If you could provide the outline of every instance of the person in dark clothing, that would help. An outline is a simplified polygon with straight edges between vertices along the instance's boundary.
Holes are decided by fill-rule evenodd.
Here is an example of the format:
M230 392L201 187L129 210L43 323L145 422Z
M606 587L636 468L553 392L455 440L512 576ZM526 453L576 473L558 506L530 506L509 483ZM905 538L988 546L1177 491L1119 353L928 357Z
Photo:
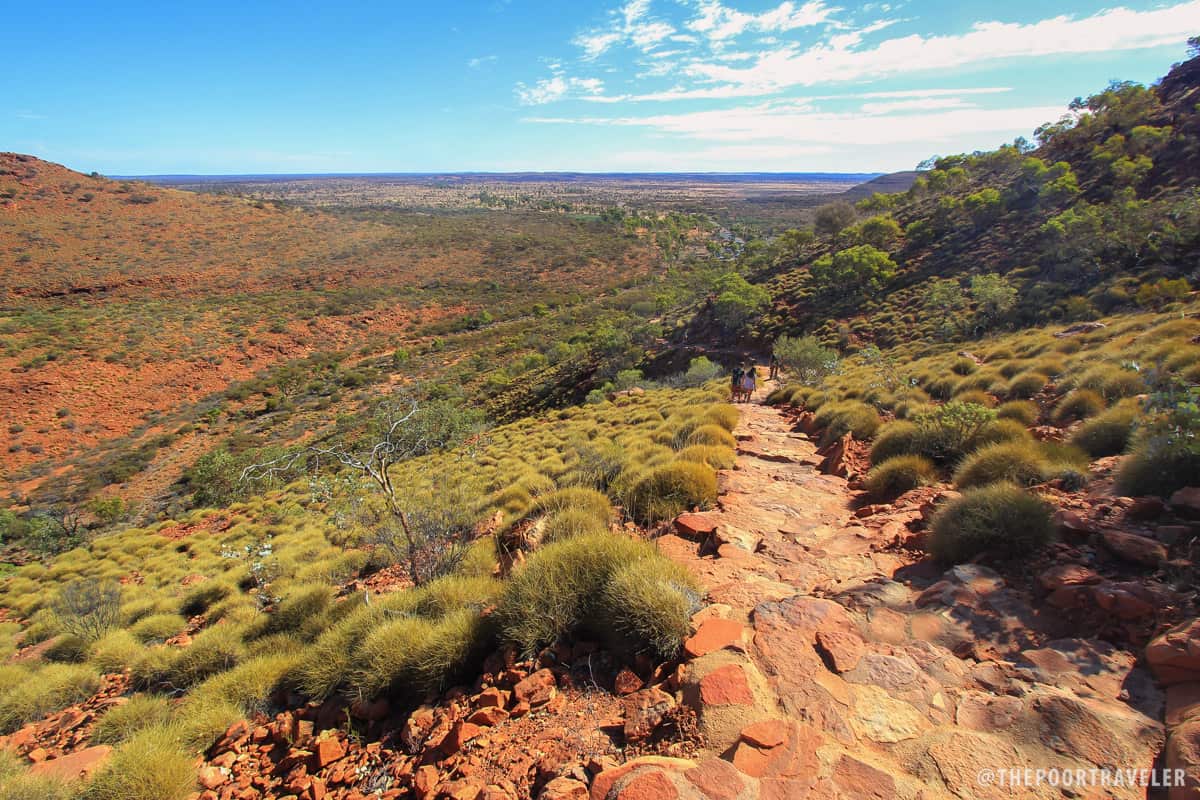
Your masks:
M731 374L731 391L733 402L737 401L744 372L740 362L734 368Z
M780 366L778 356L774 353L772 353L770 360L769 379L773 380L777 378Z

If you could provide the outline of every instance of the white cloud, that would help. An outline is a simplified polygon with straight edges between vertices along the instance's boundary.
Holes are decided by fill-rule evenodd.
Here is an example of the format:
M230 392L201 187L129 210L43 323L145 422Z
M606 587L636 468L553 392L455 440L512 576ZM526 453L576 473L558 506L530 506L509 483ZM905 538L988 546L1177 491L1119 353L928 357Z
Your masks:
M470 68L475 69L479 68L487 64L495 62L498 60L498 56L494 55L487 55L485 56L471 58L467 63Z
M814 0L798 7L789 0L770 10L758 14L748 13L722 5L720 0L700 0L700 14L687 24L688 28L707 37L711 41L719 42L753 30L765 33L779 32L826 23L837 9L829 7L819 0Z
M585 100L603 93L603 82L595 78L578 78L557 74L549 78L541 79L531 87L519 82L516 88L516 94L520 102L525 105L540 105L572 97L581 97Z
M584 51L584 59L593 60L617 45L624 42L644 52L648 52L666 40L672 40L678 35L676 29L667 22L649 18L650 0L631 0L611 14L607 26L578 35L572 42Z
M811 146L866 147L911 143L935 143L967 135L994 134L1008 138L1020 134L1027 134L1040 124L1059 118L1066 109L1058 106L1040 106L999 109L953 108L934 110L930 113L892 113L895 109L863 110L851 113L818 112L809 103L801 102L765 103L748 107L674 114L596 118L532 118L527 121L547 123L605 125L648 128L659 133L717 142Z
M735 67L717 63L695 62L686 69L694 78L744 87L748 93L768 94L797 86L898 75L919 71L944 70L989 60L1136 49L1183 43L1200 18L1200 0L1143 12L1118 7L1082 19L1064 15L1032 23L979 22L964 34L925 37L917 34L886 40L869 49L857 49L853 37L840 36L804 50L790 44L759 54L753 66Z

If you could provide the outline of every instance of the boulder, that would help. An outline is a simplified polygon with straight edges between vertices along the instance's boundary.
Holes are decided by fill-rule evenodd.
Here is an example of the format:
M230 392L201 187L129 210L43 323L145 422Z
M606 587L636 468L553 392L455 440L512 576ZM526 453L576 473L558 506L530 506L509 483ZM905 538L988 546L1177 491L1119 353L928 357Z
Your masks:
M1147 645L1145 653L1146 660L1156 678L1164 685L1169 685L1191 681L1200 681L1200 619L1193 619L1178 625L1155 638Z
M1148 566L1156 566L1167 559L1167 549L1162 543L1148 537L1114 530L1103 530L1101 534L1101 540L1107 549L1124 560Z
M112 747L105 745L96 745L53 760L44 760L33 764L30 769L30 774L58 778L65 781L73 781L87 778L106 764L112 754Z

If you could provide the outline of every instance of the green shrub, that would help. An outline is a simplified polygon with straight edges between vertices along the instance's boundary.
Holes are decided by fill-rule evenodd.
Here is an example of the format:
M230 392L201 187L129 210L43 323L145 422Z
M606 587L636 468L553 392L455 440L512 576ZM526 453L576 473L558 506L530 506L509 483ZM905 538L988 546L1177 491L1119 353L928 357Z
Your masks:
M848 400L824 405L815 417L815 423L824 429L823 442L833 442L847 433L851 433L854 438L863 441L868 440L875 435L881 424L880 417L873 407L857 400Z
M12 776L0 777L0 799L5 800L74 800L78 797L75 785L53 775L35 775L23 769Z
M1094 391L1086 389L1076 389L1065 396L1056 406L1053 413L1053 418L1056 424L1061 425L1095 416L1105 409L1104 399Z
M1079 387L1100 393L1103 397L1111 400L1133 396L1146 391L1145 384L1139 372L1110 364L1095 366L1086 372L1078 381Z
M87 640L71 634L61 634L52 641L43 656L46 660L56 662L70 662L75 663L83 661L87 658L90 646Z
M67 664L49 664L37 670L11 673L20 677L20 682L5 688L0 697L0 734L8 734L25 724L71 704L84 701L99 688L99 676L93 668L87 665ZM0 687L6 681L0 678Z
M546 543L589 533L601 533L608 530L608 525L589 512L581 509L567 509L548 515L545 519L545 527L542 541Z
M730 432L735 429L740 420L740 411L733 405L726 403L720 403L709 407L704 413L703 418L713 424L717 425Z
M195 585L184 596L180 605L180 613L188 617L202 614L214 604L224 599L235 590L227 583L210 579Z
M677 456L679 460L703 463L714 469L732 469L736 463L736 452L730 448L717 446L693 445L680 450Z
M975 404L990 408L996 406L996 399L986 392L980 389L968 389L954 394L954 399L959 402Z
M990 428L995 429L996 412L981 405L956 401L951 401L933 411L915 418L916 433L913 452L927 457L939 464L952 464L979 445L986 431Z
M653 468L644 474L632 487L628 498L629 512L636 520L647 525L672 518L695 507L706 507L717 500L717 484L715 472L704 464L687 461L677 461Z
M915 423L907 421L894 421L882 427L873 443L870 454L871 463L876 465L901 455L917 454L919 450L919 429Z
M612 506L607 496L598 490L584 487L570 487L553 491L538 498L530 515L549 514L569 509L584 511L607 524L612 514Z
M1131 454L1123 460L1117 472L1115 486L1120 493L1130 496L1156 496L1167 498L1181 487L1200 486L1200 455L1193 446L1169 441L1164 438L1154 437L1135 443Z
M176 614L152 614L141 619L129 628L129 632L143 644L160 643L182 631L187 626L187 620Z
M685 445L690 446L696 445L726 447L732 449L736 447L736 441L730 432L725 428L715 424L706 424L697 428L688 436Z
M120 629L111 632L92 645L90 652L89 661L103 673L115 673L131 667L141 657L146 648L127 630Z
M951 371L960 376L966 376L975 372L978 368L978 364L973 360L964 356L956 358L951 364Z
M195 786L195 775L191 759L179 745L177 732L165 727L150 727L140 732L115 750L110 761L93 779L82 795L82 800L182 800L192 793Z
M1081 448L1094 458L1123 454L1130 442L1138 415L1136 406L1131 402L1124 402L1116 405L1099 415L1085 422L1071 438L1071 443Z
M935 483L938 477L936 469L932 461L920 455L897 455L889 458L875 465L869 472L865 481L865 488L872 497L885 501L889 501L908 491L918 487Z
M670 659L676 655L682 642L690 633L690 618L699 609L702 593L694 578L681 566L665 558L657 556L642 559L619 567L605 586L597 618L609 620L618 639L617 646L629 645L648 650L657 658Z
M1031 426L1036 423L1039 415L1039 410L1037 405L1031 401L1025 400L1014 400L1001 404L996 410L997 418L1013 420L1025 426Z
M310 639L319 634L327 622L326 614L333 602L333 587L321 584L301 586L291 592L279 604L273 612L260 616L248 632L246 637L253 638L282 633L295 633L303 639Z
M963 489L989 485L1000 482L1028 486L1043 482L1048 477L1049 463L1043 453L1033 441L1019 441L993 444L983 447L966 457L955 471L954 480L956 487Z
M789 404L793 402L793 398L797 390L801 387L796 384L787 384L771 391L765 398L765 404L776 406Z
M477 613L492 603L500 590L500 584L490 576L475 576L447 575L416 589L392 595L381 603L386 610L411 612L429 619L435 620L463 609L472 609Z
M418 699L429 692L437 690L460 675L473 656L486 641L483 622L478 612L470 609L461 609L436 622L419 617L402 617L385 622L374 629L364 638L356 653L354 661L357 667L350 674L349 685L361 697L372 697L387 692Z
M151 727L167 725L171 717L171 706L167 698L159 695L135 694L127 699L125 703L111 707L100 719L93 730L91 739L93 743L114 745L127 740L138 732Z
M1036 372L1024 372L1012 379L1007 386L1006 396L1013 399L1028 399L1039 393L1048 384L1045 376Z
M334 624L306 649L305 655L297 664L292 676L293 681L307 696L317 699L324 699L346 684L353 670L359 645L375 629L384 623L383 608L361 606L352 613Z
M615 634L622 639L618 644L630 650L661 649L677 629L672 621L677 610L693 602L694 583L671 584L686 580L648 543L619 535L605 534L580 537L546 546L536 552L508 581L495 616L502 638L529 656L573 633L608 638ZM659 562L659 567L647 567L628 573L617 588L608 589L617 574L644 560ZM670 578L656 590L645 586L647 580ZM671 597L671 591L684 594L686 602ZM611 607L614 602L626 603L619 611Z
M1051 541L1054 532L1050 506L1043 500L1014 485L999 483L968 491L942 508L933 519L929 547L935 558L945 563L962 563L986 552L999 558L1029 557Z
M177 689L194 685L213 675L226 671L236 665L245 656L245 649L238 629L231 625L223 624L206 629L196 636L191 645L177 650L175 656L161 676L158 682Z
M836 351L825 347L815 336L794 337L782 336L774 342L774 351L784 371L803 385L815 385L820 383L823 379L837 371L840 357Z

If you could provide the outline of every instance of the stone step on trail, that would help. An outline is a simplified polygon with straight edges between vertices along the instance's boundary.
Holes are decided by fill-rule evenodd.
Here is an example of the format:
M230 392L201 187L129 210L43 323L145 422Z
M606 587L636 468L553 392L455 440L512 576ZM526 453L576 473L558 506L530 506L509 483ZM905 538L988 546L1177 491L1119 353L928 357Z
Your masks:
M918 549L896 548L921 528L932 494L916 495L909 504L854 511L855 493L844 478L819 473L818 446L778 410L754 402L741 404L736 467L720 474L718 507L682 517L673 531L657 539L662 552L693 570L712 603L700 612L678 677L681 697L695 708L709 752L699 762L630 761L615 780L592 786L592 800L649 797L716 800L766 798L1060 798L1063 791L1051 786L1001 787L978 782L979 769L1151 768L1164 745L1162 693L1134 656L1098 640L1055 638L1053 626L997 573L975 564L945 570L925 561ZM1146 797L1140 787L1112 787L1101 794L1079 792L1074 796Z

